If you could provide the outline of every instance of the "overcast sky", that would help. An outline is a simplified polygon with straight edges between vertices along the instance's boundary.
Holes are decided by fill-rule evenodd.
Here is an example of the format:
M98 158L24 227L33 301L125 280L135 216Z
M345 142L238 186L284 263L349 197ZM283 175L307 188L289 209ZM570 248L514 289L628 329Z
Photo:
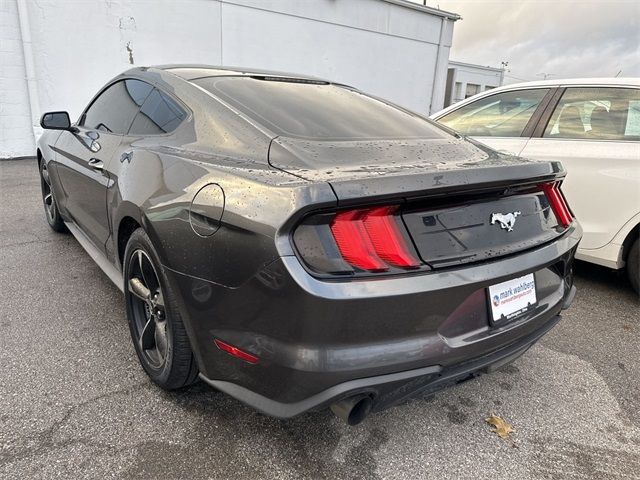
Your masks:
M465 62L499 67L502 61L509 62L506 83L541 79L543 73L552 78L614 76L622 69L620 76L640 76L640 1L624 0L486 0L427 0L427 5L460 14L463 18L455 23L452 49L450 59Z

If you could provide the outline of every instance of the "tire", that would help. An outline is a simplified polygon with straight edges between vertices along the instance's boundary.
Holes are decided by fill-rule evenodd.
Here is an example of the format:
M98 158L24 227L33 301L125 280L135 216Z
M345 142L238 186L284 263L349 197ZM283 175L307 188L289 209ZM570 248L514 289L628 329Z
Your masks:
M631 248L627 257L627 272L629 280L636 293L640 295L640 239L636 239Z
M124 284L126 310L132 341L141 365L151 380L163 389L172 390L184 387L197 381L198 369L180 313L177 307L177 301L162 267L156 251L143 228L138 228L132 234L127 244L124 257Z
M67 232L68 230L60 214L51 184L51 182L45 160L42 160L39 165L39 169L41 184L42 198L46 219L51 229L59 233Z

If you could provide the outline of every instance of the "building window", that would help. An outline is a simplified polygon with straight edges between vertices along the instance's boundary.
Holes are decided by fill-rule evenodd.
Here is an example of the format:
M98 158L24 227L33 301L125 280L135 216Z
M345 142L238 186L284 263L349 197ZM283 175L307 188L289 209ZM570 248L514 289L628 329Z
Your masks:
M480 93L480 85L468 83L466 86L465 97L464 96L465 99L470 97L478 93Z

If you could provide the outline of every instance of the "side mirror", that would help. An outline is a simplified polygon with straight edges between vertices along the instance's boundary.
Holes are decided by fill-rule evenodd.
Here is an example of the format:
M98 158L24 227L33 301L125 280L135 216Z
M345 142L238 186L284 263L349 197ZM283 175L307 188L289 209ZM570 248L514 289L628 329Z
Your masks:
M41 127L45 129L64 130L71 130L71 126L69 114L65 111L59 111L55 112L48 112L43 114L41 118L40 123Z

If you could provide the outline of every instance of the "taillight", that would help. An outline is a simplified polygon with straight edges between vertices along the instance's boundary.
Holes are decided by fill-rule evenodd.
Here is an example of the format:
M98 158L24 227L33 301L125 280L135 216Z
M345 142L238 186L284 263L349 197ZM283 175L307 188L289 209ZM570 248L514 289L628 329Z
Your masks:
M398 206L383 206L379 207L364 208L342 211L335 214L322 214L308 218L294 233L294 242L304 262L321 273L341 274L363 272L387 272L400 269L405 270L418 268L422 265L407 235L403 234L403 225L397 214Z
M565 228L571 224L573 220L572 214L560 190L560 182L555 182L551 183L547 183L540 186L543 190L552 210L554 213L559 224Z
M363 217L362 222L377 254L381 259L394 266L405 268L413 268L420 265L420 261L409 252L406 242L403 238L394 215L397 210L396 206L389 207L381 207L370 209Z
M368 233L364 223L363 218L367 215L367 211L363 210L353 210L339 213L335 216L330 225L331 231L342 257L350 264L363 270L376 271L383 271L388 270L388 266L384 263L378 254Z

